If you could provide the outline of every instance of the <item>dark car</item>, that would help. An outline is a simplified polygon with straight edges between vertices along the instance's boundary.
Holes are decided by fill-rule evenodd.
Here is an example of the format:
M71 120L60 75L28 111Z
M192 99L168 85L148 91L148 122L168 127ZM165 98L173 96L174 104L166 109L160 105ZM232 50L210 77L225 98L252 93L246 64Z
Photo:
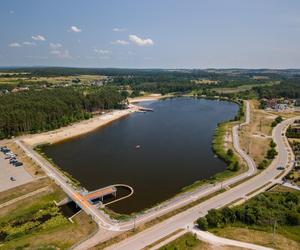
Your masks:
M6 153L11 152L9 151L11 150L6 147L1 147L0 150L1 152Z
M13 165L16 167L21 166L24 164L21 162L17 162L19 161L15 162Z
M282 166L279 166L278 165L277 170L283 170L286 169Z
M10 165L11 164L15 162L17 162L17 160L14 156L14 158L11 158L9 161Z

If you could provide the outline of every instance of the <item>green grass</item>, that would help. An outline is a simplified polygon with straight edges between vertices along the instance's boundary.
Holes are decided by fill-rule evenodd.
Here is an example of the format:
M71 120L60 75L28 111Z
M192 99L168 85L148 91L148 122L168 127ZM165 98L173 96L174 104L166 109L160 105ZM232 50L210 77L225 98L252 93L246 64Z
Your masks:
M25 203L21 206L14 210L13 213L5 214L5 216L0 217L0 235L7 235L0 238L0 242L4 244L5 248L9 249L14 246L18 242L24 242L28 238L41 234L48 233L59 228L64 227L70 224L70 223L62 214L57 206L53 202L53 200L62 198L60 192L56 192L49 194L45 195L39 198L33 202Z
M201 249L201 245L204 244L199 240L192 234L191 233L187 233L182 236L166 245L158 249L161 250L180 250L195 249L196 247L199 249Z
M0 240L0 249L6 250L17 249L68 249L75 243L86 237L96 229L96 224L84 213L80 213L73 218L74 223L72 223L65 217L62 214L52 200L60 200L65 196L60 189L56 188L53 193L27 199L17 204L12 208L1 215L0 219L0 237L2 236L1 231L11 232L10 238ZM45 218L44 215L49 216ZM39 221L42 218L44 219Z

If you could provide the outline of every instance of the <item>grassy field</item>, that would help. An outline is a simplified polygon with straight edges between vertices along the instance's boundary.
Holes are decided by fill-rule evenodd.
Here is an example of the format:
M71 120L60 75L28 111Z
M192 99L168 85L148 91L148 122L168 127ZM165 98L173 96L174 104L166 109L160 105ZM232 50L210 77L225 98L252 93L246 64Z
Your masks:
M225 94L232 93L236 93L248 90L250 90L254 87L269 86L271 86L275 84L279 84L279 82L277 81L274 82L262 84L257 84L241 85L236 87L220 88L215 88L211 89L213 90L220 94L224 93Z
M22 196L39 189L50 185L53 182L48 178L43 178L20 186L1 192L0 193L0 204L4 203L15 198Z
M249 125L241 128L240 133L240 144L244 151L246 151L254 160L258 164L265 159L266 154L270 146L271 139L269 137L272 131L271 123L273 122L276 117L271 114L269 114L264 111L258 109L258 105L259 105L258 101L252 100L250 101L251 109L251 120Z
M187 233L170 243L158 249L161 250L172 250L179 249L177 250L190 249L208 249L209 245L198 240L193 234L189 233Z
M194 235L190 233L187 233L173 241L166 245L158 249L161 250L234 250L243 249L241 248L229 246L214 246L202 241L198 240Z
M247 242L264 246L278 249L287 250L285 249L295 250L300 248L299 242L289 239L285 237L277 232L273 236L273 232L271 230L267 231L269 232L256 230L248 228L230 227L226 227L224 228L212 230L212 234L213 233L219 236L240 241ZM296 230L300 230L299 226Z
M257 197L255 201L253 199L246 202L243 206L245 206L245 214L249 214L251 205L255 215L262 220L264 218L261 214L263 213L279 221L277 224L270 222L262 223L258 220L258 224L245 224L237 220L233 223L226 224L218 227L209 228L209 231L219 236L232 239L256 244L278 249L300 249L300 225L291 225L283 224L282 217L285 212L289 213L292 209L292 204L290 203L291 208L286 208L287 203L284 204L282 200L289 196L287 192L293 193L299 197L299 191L284 187L284 186L279 185L264 193L269 195L273 201L272 204L268 204L266 198L263 196Z
M71 246L91 233L96 229L95 223L84 213L80 213L74 217L74 223L72 223L65 217L61 213L53 201L62 199L66 195L55 185L51 183L51 192L46 192L30 197L4 208L0 209L0 239L1 249L21 249L25 248L30 249L58 249L67 249Z

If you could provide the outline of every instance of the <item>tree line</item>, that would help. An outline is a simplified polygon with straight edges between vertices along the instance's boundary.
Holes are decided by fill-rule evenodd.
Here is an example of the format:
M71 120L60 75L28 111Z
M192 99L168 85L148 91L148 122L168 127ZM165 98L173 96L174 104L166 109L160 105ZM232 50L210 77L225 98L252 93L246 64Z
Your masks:
M8 94L0 97L0 138L2 139L26 133L35 133L55 129L83 119L87 119L91 117L93 111L107 109L121 108L125 99L115 87L99 87L79 89L70 88L47 89L36 91L33 90L24 92Z
M265 192L248 201L242 205L234 207L225 207L221 209L215 209L209 210L206 216L198 219L197 222L198 227L203 230L207 230L210 228L217 228L232 225L243 226L241 225L268 227L273 226L275 223L282 226L293 226L300 225L300 194L293 192L288 192L284 193L276 192Z

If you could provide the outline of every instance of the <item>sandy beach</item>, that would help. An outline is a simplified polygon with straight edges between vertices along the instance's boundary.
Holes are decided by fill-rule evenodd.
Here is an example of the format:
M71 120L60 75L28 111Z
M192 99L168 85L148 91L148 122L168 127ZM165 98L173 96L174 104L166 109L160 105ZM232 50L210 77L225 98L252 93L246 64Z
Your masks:
M102 115L99 115L87 120L82 121L74 124L51 131L39 134L29 135L21 139L25 142L25 143L34 146L41 144L50 143L50 144L54 143L84 134L92 131L113 121L130 114L131 113L137 111L132 108L131 109L121 110L115 110Z
M146 101L157 100L163 97L160 95L149 95L151 96L140 97L129 99L129 101L131 104L129 109L121 110L116 110L100 115L98 115L90 119L78 122L68 126L64 127L51 131L38 134L24 136L22 139L25 143L34 146L42 144L50 143L51 144L68 139L79 136L86 133L90 132L102 126L104 126L114 121L132 113L138 111L138 107L132 104L133 103Z
M150 101L157 100L163 98L169 97L169 95L166 95L162 96L161 94L152 94L147 96L143 96L132 98L128 98L129 103L134 103L146 101Z

